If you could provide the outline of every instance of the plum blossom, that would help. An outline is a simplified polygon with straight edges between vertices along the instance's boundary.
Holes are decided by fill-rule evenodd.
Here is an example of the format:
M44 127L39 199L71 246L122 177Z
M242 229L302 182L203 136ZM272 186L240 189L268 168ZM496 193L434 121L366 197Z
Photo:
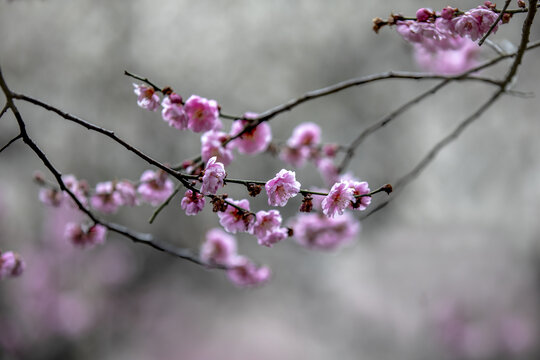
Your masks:
M254 155L263 151L268 147L272 138L271 128L269 124L265 122L262 122L239 137L231 142L232 145L237 148L240 153L245 154ZM233 122L230 134L232 136L239 134L250 122L246 120L238 120ZM256 113L247 112L243 116L248 119L257 117Z
M440 49L434 52L428 50L424 47L419 45L415 45L414 50L415 59L420 68L424 70L439 74L450 75L460 74L473 68L479 64L478 57L481 48L473 41L467 38L458 37L452 41L459 45L454 48Z
M320 135L321 131L320 127L316 124L311 122L306 122L298 125L293 131L292 136L288 139L287 143L290 147L297 148L304 146L312 147L318 145L320 141Z
M271 247L278 242L288 237L289 235L289 230L286 228L275 228L268 232L266 236L257 240L259 244L267 247Z
M13 252L9 251L4 253L0 252L0 280L9 277L15 277L21 275L25 268L25 264L19 255Z
M74 194L77 199L83 206L87 206L88 202L88 184L83 180L78 181L74 175L69 174L62 176L62 180L68 189ZM69 201L72 207L77 207L77 205L69 195L69 194L65 193L65 197L70 200Z
M327 185L333 184L338 181L339 175L338 170L332 159L324 157L317 161L317 168L322 178Z
M455 31L459 36L464 37L468 37L472 40L475 41L481 37L482 33L480 29L480 24L478 23L476 18L469 13L466 13L454 19L454 27Z
M121 201L121 205L128 206L133 206L138 205L137 192L134 185L130 181L126 180L123 180L116 183L115 188L116 192L120 195Z
M116 212L119 207L123 204L123 200L121 195L115 189L115 185L111 181L98 183L96 186L95 194L91 197L90 201L93 208L104 213L112 213Z
M204 171L204 176L203 174L202 181L201 192L206 195L211 194L216 194L219 189L224 186L224 181L226 174L223 163L217 162L217 158L214 156L208 160L207 165Z
M181 208L186 211L186 215L190 216L195 215L202 211L205 205L205 197L201 194L188 189L185 193L181 201Z
M250 227L251 215L229 204L226 209L226 210L222 212L218 212L219 221L226 231L232 233L243 232L247 232ZM247 211L251 210L250 209L250 205L248 200L244 199L237 201L231 199L227 199L228 203L233 204Z
M220 129L222 125L219 116L219 108L217 102L214 100L209 100L193 94L184 104L184 110L188 118L188 128L195 132L203 132L215 129Z
M252 261L245 257L241 256L237 256L230 265L231 267L227 272L230 281L237 286L242 287L251 287L264 284L266 282L270 279L271 272L269 268L265 266L261 267L257 267Z
M56 189L41 187L39 193L39 200L43 203L50 206L57 207L61 205L63 201L64 197L64 194L60 191Z
M353 200L354 202L353 189L349 187L349 183L345 181L341 181L334 184L331 189L328 195L323 199L322 204L322 209L324 214L330 217L333 217L337 214L342 215L345 209L350 206Z
M285 162L296 167L300 167L304 165L311 155L311 149L305 146L297 148L286 146L284 146L280 153L280 159Z
M332 218L327 217L321 214L302 214L297 216L293 224L294 237L297 243L309 249L322 250L333 250L352 241L358 233L360 229L360 223L348 213Z
M231 149L223 146L224 141L226 141L229 137L226 133L219 131L212 130L203 134L201 138L201 142L202 146L201 151L201 156L203 161L208 161L211 157L216 156L218 161L222 163L226 166L230 164L234 157L233 153Z
M295 197L299 193L300 189L300 184L295 178L295 172L290 171L283 169L279 172L278 172L274 178L270 180L265 184L265 188L268 196L268 201L269 205L274 206L285 206L290 198Z
M155 111L159 108L160 100L153 87L141 84L137 84L133 83L134 89L134 93L138 96L137 103L141 108L146 109L151 111Z
M88 228L84 227L77 223L70 222L66 224L64 235L64 237L74 245L83 248L91 248L97 245L104 244L107 230L103 225L96 224Z
M250 230L250 232L258 238L258 244L270 247L274 244L282 240L288 236L288 230L285 228L280 228L282 222L282 218L280 214L277 210L272 210L268 211L261 211L257 212L255 222Z
M182 130L186 129L188 125L188 118L183 108L183 104L181 96L175 93L171 93L171 94L163 99L162 104L162 116L163 120L167 122L171 126L176 128Z
M230 235L218 228L214 228L207 232L205 241L201 246L200 253L200 257L203 262L210 264L227 265L231 264L233 260L237 255L237 246L236 239Z
M141 175L140 184L137 189L138 192L143 200L149 203L153 206L155 206L164 201L173 193L174 184L168 177L167 173L161 170L155 171L151 170L147 170Z
M348 181L349 188L353 189L353 196L362 195L368 194L371 191L367 182L354 181L350 180L352 181ZM371 196L362 196L354 199L350 206L351 209L356 209L362 211L366 209L370 205L371 201Z

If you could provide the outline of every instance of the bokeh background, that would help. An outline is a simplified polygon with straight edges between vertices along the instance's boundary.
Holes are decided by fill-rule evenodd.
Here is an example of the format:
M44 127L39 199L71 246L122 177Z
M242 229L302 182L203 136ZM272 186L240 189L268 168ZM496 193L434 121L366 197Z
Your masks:
M241 252L273 269L273 280L261 289L236 289L221 271L209 271L111 234L106 245L89 251L75 250L62 239L61 223L72 215L40 205L32 173L45 170L34 154L18 142L0 155L0 251L15 250L25 258L28 268L22 277L0 282L0 359L7 359L347 359L538 359L539 307L540 174L539 101L506 96L479 119L385 209L366 219L355 245L330 253L309 252L289 240L270 249L258 246L250 236L238 236ZM176 163L200 152L199 136L169 128L159 115L137 108L130 79L123 75L124 69L146 76L162 86L169 85L185 97L196 94L217 100L226 113L261 112L305 92L353 77L391 70L416 70L410 47L390 28L376 34L371 31L371 18L395 12L411 15L422 5L439 9L449 4L442 1L276 1L0 0L0 65L11 89L40 99L113 131L162 162ZM449 86L365 141L349 169L373 187L394 181L413 167L431 148L494 91L486 85L461 83ZM136 180L148 165L111 141L27 104L19 103L31 134L63 173L72 173L92 184L117 177ZM275 140L286 140L296 124L310 120L322 126L324 142L348 144L360 131L433 83L398 80L381 82L308 103L271 121ZM124 210L110 219L156 235L178 245L198 249L206 231L219 223L209 208L195 218L185 216L176 200L151 227L146 222L153 210L148 206ZM238 155L228 171L234 178L268 179L285 166L280 160L265 153L255 158ZM529 52L525 58L516 86L519 90L539 93L538 52ZM493 37L494 42L516 45L523 16L517 16ZM12 116L0 120L0 143L4 144L18 133ZM298 169L297 178L305 185L323 185L314 166ZM449 5L465 9L478 5L474 1L455 1ZM245 196L244 189L232 187L226 191L234 198ZM494 76L503 76L506 63L488 72ZM293 216L299 201L284 209L285 216ZM265 198L252 202L252 208L264 208ZM538 24L534 26L532 39L540 38ZM495 56L491 50L484 49L483 58Z

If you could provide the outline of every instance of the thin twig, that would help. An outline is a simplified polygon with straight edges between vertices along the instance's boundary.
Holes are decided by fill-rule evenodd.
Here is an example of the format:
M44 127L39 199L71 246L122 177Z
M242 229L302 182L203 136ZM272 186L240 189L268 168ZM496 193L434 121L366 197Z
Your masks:
M148 221L151 225L152 224L157 216L170 202L176 195L179 191L182 186L182 184L178 184L171 195L161 204L156 209L153 213Z
M0 149L0 153L4 151L7 148L13 143L19 139L23 138L22 137L22 135L20 134L18 135L12 139L5 145Z
M0 113L0 118L4 115L9 108L9 104L7 103L6 103L3 108L1 112Z

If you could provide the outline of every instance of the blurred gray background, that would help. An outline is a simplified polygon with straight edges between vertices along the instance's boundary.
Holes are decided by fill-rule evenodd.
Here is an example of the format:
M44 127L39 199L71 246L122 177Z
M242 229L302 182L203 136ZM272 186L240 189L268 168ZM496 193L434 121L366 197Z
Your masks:
M234 288L219 271L208 271L111 234L107 246L58 260L51 248L54 236L49 224L59 216L40 205L32 176L35 170L46 171L37 158L20 143L0 154L1 250L15 250L27 259L28 269L22 279L0 282L0 332L5 332L0 359L299 359L381 359L538 358L538 262L540 178L538 100L506 96L450 146L391 205L363 222L363 230L355 245L331 254L306 251L289 240L270 249L258 247L250 236L238 236L242 253L273 268L273 280L265 287L248 291ZM398 12L411 16L422 5L439 9L449 4L442 1L211 1L0 0L0 64L11 90L33 96L112 131L162 162L175 163L198 154L200 142L198 135L169 128L159 115L137 108L130 79L123 75L124 69L148 77L161 86L169 85L186 98L192 93L217 100L225 113L261 112L305 92L353 77L391 70L416 70L410 47L391 28L372 33L370 19ZM396 180L414 166L433 146L494 91L485 84L460 83L450 86L367 139L349 168L373 188ZM113 142L27 104L19 103L31 134L63 173L72 173L93 183L109 179L136 179L149 166ZM305 104L271 121L274 139L286 140L296 124L310 120L322 126L324 142L347 144L363 129L433 83L408 81L380 82ZM197 249L206 231L219 223L209 208L195 218L185 216L176 200L151 227L145 222L153 210L148 206L124 210L110 218L139 230L152 232L178 245ZM267 154L254 158L239 155L227 171L233 178L267 179L287 165ZM515 89L540 93L537 50L526 55ZM523 16L516 16L511 23L500 28L493 40L517 43ZM297 178L306 186L322 186L314 166L309 165L297 172ZM0 120L0 144L4 144L18 133L12 116ZM125 277L114 283L106 264L120 262ZM44 270L58 287L46 296L35 289L45 287ZM449 5L465 9L479 5L471 1L456 1ZM243 188L226 189L234 199L245 195ZM502 77L508 62L487 73ZM36 265L45 252L51 259L41 269ZM265 208L265 198L251 202L254 209ZM60 327L50 327L51 308ZM295 204L283 210L288 217L295 213ZM32 313L46 300L51 306ZM540 32L535 24L532 39L539 39ZM484 48L483 59L496 55Z

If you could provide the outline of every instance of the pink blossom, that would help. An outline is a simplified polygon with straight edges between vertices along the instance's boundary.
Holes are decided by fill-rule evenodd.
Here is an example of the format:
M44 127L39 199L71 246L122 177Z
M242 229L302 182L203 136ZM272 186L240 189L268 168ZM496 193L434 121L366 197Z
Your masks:
M329 193L322 202L323 213L329 217L333 217L337 214L341 215L346 208L350 206L352 201L354 201L353 193L353 189L349 187L349 183L345 181L341 181L334 184L331 189Z
M88 228L84 227L77 223L70 222L66 224L64 235L66 239L76 246L83 248L91 248L97 245L103 244L105 241L106 233L107 229L103 226L99 224L95 224L95 225Z
M209 100L193 94L184 104L184 110L188 118L188 128L195 132L203 132L221 128L221 122L219 118L219 110L217 102L214 100Z
M152 111L156 111L159 107L159 102L160 100L153 87L148 86L141 84L140 85L133 83L134 89L134 93L138 96L137 103L141 108L146 109Z
M120 195L121 201L121 205L126 206L133 206L138 205L137 192L134 185L128 180L123 180L116 183L115 188L116 192Z
M18 254L17 254L10 251L3 253L0 252L0 280L4 278L11 277L15 277L21 275L25 268L25 263Z
M214 228L207 232L205 241L201 246L200 253L200 257L203 262L210 264L227 265L231 264L233 259L237 256L237 246L236 239L218 228Z
M285 206L289 199L296 196L300 190L300 184L295 178L295 172L290 171L282 169L274 178L270 180L265 184L265 188L268 196L268 201L269 205L276 206Z
M41 187L39 193L39 200L43 203L50 206L56 207L60 206L64 198L64 194L60 191L56 189Z
M468 37L472 40L475 41L481 37L482 35L477 19L469 13L466 13L457 17L453 20L456 33L462 37Z
M223 163L217 162L217 158L214 156L208 160L204 173L202 180L201 192L206 195L211 194L216 194L219 188L222 188L224 185L224 181L226 174Z
M489 31L490 27L494 24L498 17L498 14L491 10L487 9L483 7L478 7L467 12L477 21L478 25L479 32L482 36ZM493 30L493 33L495 33L497 29L496 25Z
M250 232L258 238L258 239L262 239L275 229L279 228L282 222L282 218L278 210L271 210L269 211L260 211L256 213L256 217L255 222Z
M218 212L219 222L223 226L225 230L231 233L242 232L247 232L250 227L251 216L244 211L242 211L233 206L228 205L226 210L222 212ZM244 210L249 211L250 209L250 205L248 200L244 199L237 201L229 198L227 201L232 204L236 205Z
M371 191L367 182L353 181L348 181L349 188L353 189L353 196L368 194ZM357 209L361 211L365 210L371 202L371 196L364 196L360 197L354 199L350 206L351 209Z
M271 247L278 242L288 237L288 229L286 228L274 228L263 237L262 238L258 238L258 242L259 244L264 246Z
M165 97L161 104L163 107L162 112L162 116L163 120L167 122L171 126L176 128L182 130L186 129L188 124L188 118L183 108L182 101L182 97L175 93L171 93L169 96Z
M415 46L415 59L419 66L424 70L439 74L453 75L465 72L478 65L478 56L481 48L473 41L467 38L457 37L452 42L456 48L440 49L434 52L430 51L419 45Z
M108 182L97 183L95 193L91 198L90 201L93 208L104 213L115 213L122 204L122 197L119 193L115 191L113 182L108 181Z
M453 16L454 18L455 9L449 6L448 6L441 10L441 14L440 15L442 19L447 20L452 20Z
M140 184L137 189L138 192L143 200L149 203L153 206L155 206L164 201L173 193L174 184L168 177L167 173L161 170L155 171L147 170L141 175Z
M294 237L297 243L307 248L318 250L333 250L352 241L358 233L360 229L360 223L347 213L343 215L333 218L329 218L321 214L311 214L306 214L298 215L293 225Z
M186 215L190 216L195 215L202 211L205 205L205 197L201 194L188 189L185 194L181 201L181 208L186 211Z
M296 167L300 167L304 165L304 164L311 154L311 149L305 146L298 148L290 147L285 145L280 152L280 159L283 161Z
M87 195L88 197L88 185L85 180L78 181L74 175L68 174L70 175L63 175L62 180L66 186L75 196L83 206L87 206L88 202ZM72 207L77 207L76 203L73 200L66 192L65 197L68 198Z
M292 137L288 139L287 143L290 147L294 148L298 148L302 146L306 146L310 147L317 146L320 141L320 128L317 124L309 122L305 122L298 125L293 131Z
M201 145L202 143L201 154L202 160L206 162L213 156L217 157L217 161L221 162L225 166L229 165L232 161L234 157L232 150L223 146L224 141L225 141L230 137L226 133L219 131L212 130L203 134L201 138Z
M337 168L334 163L332 159L324 157L317 161L317 167L322 178L327 185L333 184L338 181L339 174Z
M230 143L237 148L240 153L254 155L263 151L269 146L272 137L270 124L263 122L251 129ZM243 120L238 120L233 122L230 134L234 136L240 133L250 122ZM257 114L248 112L244 114L244 118L256 118Z
M416 15L417 21L422 22L424 22L431 18L434 14L433 10L425 8L419 8L421 9L417 10Z
M413 43L419 43L423 41L423 30L421 26L416 21L410 20L405 21L396 21L396 31L407 41Z
M269 280L271 273L269 268L265 266L261 267L257 267L252 261L242 256L237 256L230 265L232 267L227 272L230 281L237 286L242 287L251 287L261 285Z

